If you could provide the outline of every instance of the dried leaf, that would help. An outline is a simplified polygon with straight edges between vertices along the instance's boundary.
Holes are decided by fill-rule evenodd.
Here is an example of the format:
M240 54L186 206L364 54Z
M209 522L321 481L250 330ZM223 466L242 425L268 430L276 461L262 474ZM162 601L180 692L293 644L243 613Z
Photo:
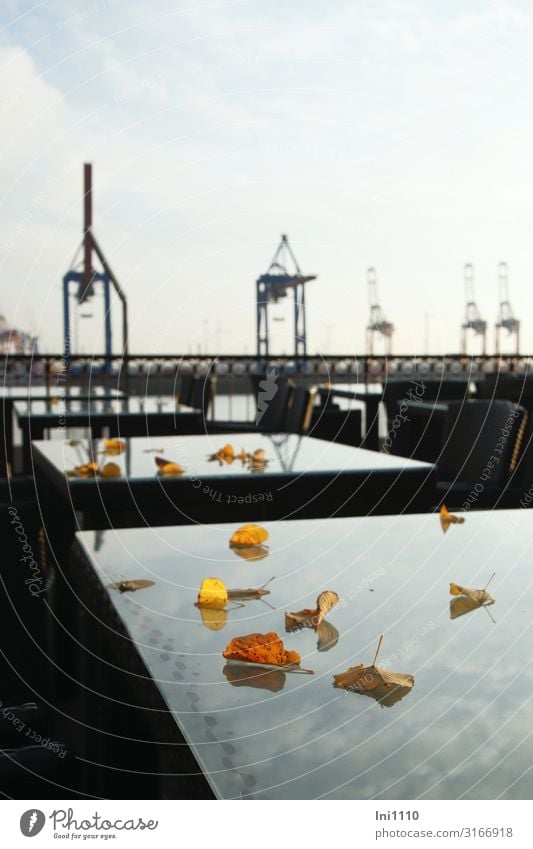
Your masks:
M319 614L317 609L302 609L301 611L293 612L285 612L285 628L287 632L298 630L302 628L311 628L316 631L319 623L318 618Z
M209 577L203 579L198 596L197 601L197 606L208 607L218 609L224 608L228 601L228 592L223 582L217 578Z
M270 594L270 590L266 589L267 584L271 582L275 578L272 578L259 588L233 589L228 589L227 594L229 599L235 601L243 601L259 599L266 595Z
M461 586L454 583L450 583L450 594L456 596L465 596L477 605L480 606L493 604L495 601L491 594L486 591L486 589L472 589Z
M122 473L121 467L117 464L113 462L107 462L101 469L99 473L101 477L108 478L121 477Z
M339 601L339 596L333 591L324 591L317 597L317 608L319 615L319 625L331 608L335 606Z
M247 524L238 529L232 536L230 539L230 546L235 547L256 545L265 542L269 537L269 533L263 527L253 524Z
M97 476L99 472L99 467L97 462L92 462L76 467L71 471L75 475L84 478L88 478Z
M297 652L286 650L280 637L274 631L263 634L257 633L235 638L230 642L223 653L224 658L228 659L283 667L292 665L299 666L301 659Z
M232 663L228 663L223 667L223 672L228 682L235 686L247 686L267 690L274 693L279 692L284 688L286 681L286 673L281 669L265 671L252 666L248 666Z
M106 585L111 589L118 589L121 593L128 592L132 592L153 586L156 582L149 580L140 579L136 580L124 580Z
M318 595L315 609L305 609L295 612L285 612L285 626L287 631L295 630L301 627L312 628L316 631L330 609L338 603L339 599L338 595L333 591L324 591Z
M440 519L440 523L443 531L445 534L447 532L451 524L463 524L465 520L464 517L455 515L450 513L449 512L444 504L441 507L439 515Z
M269 552L268 546L260 545L255 545L251 546L233 546L232 549L237 556L249 561L260 560L268 556Z
M221 448L217 451L209 456L208 459L209 461L213 461L217 460L222 466L224 462L230 464L231 464L235 458L234 448L231 444L227 444Z
M478 609L482 606L466 596L457 596L450 601L450 618L454 619Z
M169 464L172 462L168 460L159 456L155 456L154 460L158 468L161 469L165 466Z
M117 438L109 438L103 440L104 453L108 455L117 455L121 454L126 451L127 447L126 443L124 440Z
M334 686L357 693L372 694L380 701L393 688L400 688L407 691L414 685L414 678L411 674L398 673L383 669L375 665L383 639L383 634L379 641L377 650L372 664L366 667L361 664L349 668L346 672L334 675ZM404 692L399 698L406 694Z

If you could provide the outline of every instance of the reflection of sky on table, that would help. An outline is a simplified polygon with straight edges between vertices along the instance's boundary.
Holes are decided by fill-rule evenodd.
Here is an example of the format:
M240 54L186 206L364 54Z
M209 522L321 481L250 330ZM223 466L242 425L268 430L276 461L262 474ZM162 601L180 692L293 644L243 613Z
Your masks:
M270 523L270 556L254 563L241 560L227 546L233 526L142 529L79 534L105 583L126 578L155 580L155 586L129 595L110 591L115 606L219 796L231 797L249 793L258 798L314 798L322 795L341 798L532 798L533 673L529 653L533 629L531 518L526 510L491 514L476 513L443 536L437 516L413 516ZM232 637L271 630L283 635L287 647L300 651L303 666L315 669L315 676L287 673L284 689L276 692L229 684L224 677L222 652ZM370 663L381 631L385 634L380 665L416 676L414 688L390 709L367 697L334 689L331 675L359 662ZM228 587L259 586L275 575L268 600L276 611L256 600L230 613L224 630L212 631L203 626L194 604L202 577L210 575L222 578ZM283 612L312 605L320 590L335 589L343 601L328 616L341 635L338 644L328 652L316 651L316 635L310 630L284 635ZM449 581L482 588L493 571L494 625L483 608L452 622L449 617Z
M89 410L94 414L101 413L118 413L122 414L133 413L165 413L182 410L191 411L191 407L180 407L174 396L157 397L143 396L134 396L126 398L119 398L111 396L79 399L75 397L55 395L56 400L44 400L18 401L14 405L17 415L36 414L48 414L55 416L66 414L70 412L85 412Z
M69 445L67 441L36 441L31 444L62 472L89 461L93 457L97 460L111 459L120 465L125 475L127 469L129 478L153 477L157 469L153 457L158 456L180 464L188 475L203 478L251 475L248 465L238 460L221 466L218 461L209 461L208 457L229 442L238 453L243 448L249 454L260 448L264 449L269 461L265 470L253 474L268 476L290 470L296 474L306 472L338 472L344 470L354 470L369 472L373 470L431 469L430 465L419 461L292 434L274 436L242 433L237 434L159 437L140 437L124 439L128 450L118 457L104 458L98 453L102 448L102 442L90 443L86 441L77 446Z

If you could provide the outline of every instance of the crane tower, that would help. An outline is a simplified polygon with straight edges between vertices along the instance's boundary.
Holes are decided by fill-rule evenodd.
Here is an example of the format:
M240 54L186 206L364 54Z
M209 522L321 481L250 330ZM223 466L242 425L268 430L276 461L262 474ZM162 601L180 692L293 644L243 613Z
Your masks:
M374 349L374 339L375 335L383 337L385 341L385 352L388 357L392 352L392 342L394 330L394 325L390 322L386 320L379 302L377 286L377 279L376 270L373 266L367 269L367 279L370 310L370 315L369 322L367 326L367 350L369 355L373 357Z
M509 298L508 275L508 267L506 262L500 262L498 266L499 302L499 311L498 320L495 326L495 352L499 356L501 345L501 333L504 328L509 336L515 335L516 349L516 355L519 356L520 338L520 321L516 319L513 313Z
M305 302L305 284L316 279L316 275L303 275L289 243L287 237L284 233L267 272L259 277L256 282L257 302L257 355L268 357L270 352L268 308L270 304L276 304L280 300L287 297L288 293L292 290L294 299L294 353L296 358L307 355L306 321ZM289 263L293 268L289 272Z
M472 263L466 263L464 267L464 282L466 303L465 312L465 318L461 328L461 347L462 353L467 354L468 331L471 330L475 336L480 336L482 340L482 354L486 355L486 338L487 322L482 319L475 300L474 283L474 271Z

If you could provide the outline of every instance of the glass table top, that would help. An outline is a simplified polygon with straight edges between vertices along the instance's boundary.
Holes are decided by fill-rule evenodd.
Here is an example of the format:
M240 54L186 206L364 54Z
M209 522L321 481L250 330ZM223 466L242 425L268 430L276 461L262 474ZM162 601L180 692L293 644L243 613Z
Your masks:
M153 581L154 585L132 593L106 589L131 638L218 797L266 799L348 798L405 799L430 798L531 798L533 787L533 665L528 655L533 633L532 518L528 511L475 512L443 534L436 514L267 523L269 556L252 562L242 559L227 545L234 526L156 528L78 533L78 540L104 586L124 579ZM300 652L303 667L313 669L315 675L230 665L221 654L233 637L277 631L287 648ZM385 634L378 666L414 676L415 684L401 699L392 697L382 703L367 695L334 688L332 676L360 663L371 665L380 634ZM319 591L336 590L341 600L326 617L338 635L327 650L318 650L314 630L285 634L283 613L314 606ZM203 618L195 603L202 577L217 576L230 588L260 587L273 577L263 602L256 599ZM496 603L450 618L449 582L483 589L494 571L490 589Z
M376 470L400 472L431 470L432 465L419 461L294 434L269 435L246 433L234 433L221 435L199 435L159 437L155 436L125 438L126 450L122 455L109 457L102 454L103 445L102 441L64 440L32 441L32 448L35 457L40 454L58 471L63 472L93 460L104 462L111 460L120 465L124 478L153 478L157 471L155 456L180 465L184 470L183 478L202 478L259 475L271 476L288 472L292 474L331 472L357 472L366 473ZM226 444L231 444L238 454L242 450L249 455L262 448L268 461L265 468L252 470L249 462L235 459L232 463L208 459ZM72 478L71 483L87 484L91 481Z

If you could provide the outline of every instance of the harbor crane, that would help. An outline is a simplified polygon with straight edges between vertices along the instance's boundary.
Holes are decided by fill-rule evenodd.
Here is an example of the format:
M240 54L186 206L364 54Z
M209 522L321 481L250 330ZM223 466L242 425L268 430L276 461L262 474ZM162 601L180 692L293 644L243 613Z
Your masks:
M385 341L385 354L389 357L392 353L392 342L394 330L394 325L390 322L386 320L379 302L377 286L377 280L376 269L370 266L367 270L367 279L370 310L370 315L369 322L367 326L367 349L369 356L373 356L374 350L374 339L375 335L383 337Z
M71 268L63 277L64 339L64 351L66 356L73 354L73 342L71 334L71 283L75 283L74 292L76 305L83 306L94 297L96 283L103 286L104 304L105 353L110 356L112 352L111 294L111 284L122 303L122 354L128 354L128 321L126 296L96 239L92 227L92 164L84 163L84 208L83 237L75 256ZM101 271L95 270L93 264L94 254L101 265ZM84 254L82 262L78 262L80 254ZM111 368L109 359L106 364L106 368Z
M294 354L296 359L307 356L306 318L305 303L305 284L316 279L316 275L303 275L289 243L287 235L282 234L280 242L267 272L259 277L256 282L257 302L257 355L268 358L270 353L269 326L269 306L277 303L288 295L292 289L294 301ZM291 264L293 270L288 270Z
M471 330L475 336L480 336L482 340L482 355L485 356L486 352L486 338L487 322L482 319L475 300L474 283L474 269L472 263L466 263L464 267L464 282L466 302L465 314L465 318L461 328L461 349L462 353L467 354L468 331Z
M503 329L507 330L507 336L515 336L516 350L516 355L519 356L520 340L520 321L516 319L513 313L509 298L508 275L508 267L506 262L499 262L498 267L499 305L499 311L498 320L495 326L495 351L496 355L500 355L501 345L501 333Z

